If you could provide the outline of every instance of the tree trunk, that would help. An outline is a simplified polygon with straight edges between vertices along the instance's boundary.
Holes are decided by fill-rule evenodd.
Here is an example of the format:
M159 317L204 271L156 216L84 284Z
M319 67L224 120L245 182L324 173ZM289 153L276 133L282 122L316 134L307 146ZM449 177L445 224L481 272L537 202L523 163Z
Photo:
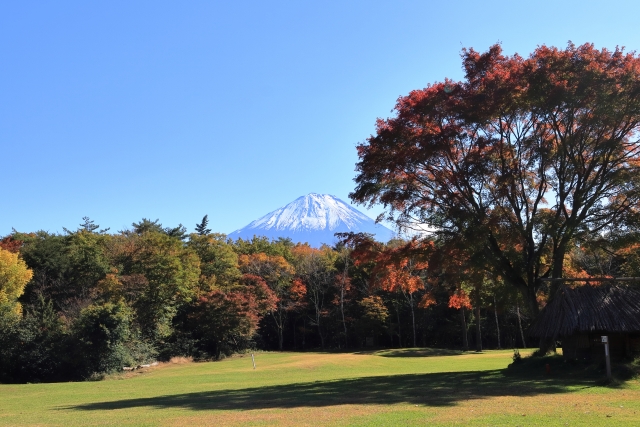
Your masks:
M303 328L302 343L302 347L303 351L305 349L306 339L306 317L307 316L303 317Z
M283 351L283 337L284 321L282 311L279 307L276 312L271 312L272 317L276 325L276 327L278 331L278 345L279 351Z
M283 335L284 323L281 312L280 312L279 318L280 316L280 324L278 325L279 335L279 350L282 351L283 349Z
M344 287L341 288L340 301L340 307L342 319L344 333L345 339L345 348L349 347L348 346L347 330L345 317L344 310Z
M564 257L566 252L566 245L561 242L559 247L554 252L554 262L552 272L552 278L556 279L558 278L562 278L563 272ZM539 343L539 349L538 353L541 355L545 355L551 352L556 352L556 337L541 337ZM561 284L559 281L554 281L550 283L549 292L549 300L547 304L554 299Z
M518 303L516 301L516 310L518 322L519 330L521 335L522 345L523 343L523 348L527 348L525 338L522 327L521 318L519 307Z
M320 320L320 312L318 309L316 312L316 322L319 338L320 336L321 344L321 349L324 350L325 346L324 342L324 338L321 331Z
M497 305L496 301L495 292L493 296L494 302L494 312L496 324L497 336L497 348L501 350L501 341L499 324L498 319Z
M412 301L411 306L412 321L413 333L413 346L415 349L416 345L416 333L415 316L415 312L413 303Z
M416 347L416 315L415 308L413 302L413 294L411 294L411 300L410 298L409 303L411 306L411 323L413 327L413 347Z
M481 353L482 349L482 338L480 321L481 317L480 309L479 305L476 307L474 311L475 315L476 327L476 351Z
M293 322L293 345L294 351L297 347L297 342L296 337L297 339L296 328L298 319L296 318Z
M399 343L398 347L401 348L402 346L401 335L400 316L399 310L397 306L396 307L397 318L398 324L398 337Z
M464 307L460 307L460 311L462 331L463 351L468 351L469 349L467 331L466 321L464 311Z

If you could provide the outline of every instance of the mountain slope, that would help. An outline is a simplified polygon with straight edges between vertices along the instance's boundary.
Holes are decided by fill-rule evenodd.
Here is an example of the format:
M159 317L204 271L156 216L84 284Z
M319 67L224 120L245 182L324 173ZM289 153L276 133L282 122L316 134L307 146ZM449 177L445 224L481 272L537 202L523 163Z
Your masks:
M318 247L324 243L331 245L337 241L333 233L340 232L363 232L375 234L377 240L385 242L391 239L395 234L386 227L376 223L370 218L334 196L323 194L310 193L252 222L246 226L229 234L228 237L235 239L239 238L250 239L255 235L271 238L286 237L290 238L295 242L307 242L312 246Z

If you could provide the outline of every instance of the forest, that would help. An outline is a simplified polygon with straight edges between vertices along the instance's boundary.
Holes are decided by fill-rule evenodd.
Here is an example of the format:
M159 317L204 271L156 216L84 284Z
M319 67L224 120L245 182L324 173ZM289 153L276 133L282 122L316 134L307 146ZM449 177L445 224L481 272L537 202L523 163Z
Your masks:
M486 348L519 348L538 343L527 343L526 329L533 317L517 291L508 287L500 277L488 275L476 258L436 240L393 240L384 245L363 234L343 234L337 246L316 248L282 239L227 240L224 234L211 233L206 215L193 233L187 235L185 227L164 227L157 221L145 219L116 234L101 229L88 218L75 230L57 234L42 231L30 233L14 232L0 240L2 323L0 330L0 371L2 382L51 381L86 379L132 366L183 356L201 360L220 359L233 353L255 349L274 350L323 350L330 351L376 347L410 347L423 346L479 350ZM626 242L618 247L574 247L567 256L566 265L573 276L640 275L640 245ZM540 291L541 305L548 295Z
M157 220L142 219L128 229L110 233L85 216L78 228L60 233L15 231L0 240L0 382L82 380L131 366L183 356L205 361L252 349L326 351L375 347L429 347L469 349L539 347L541 355L554 349L555 342L528 342L526 329L557 292L562 279L640 277L640 60L635 53L568 44L565 50L541 45L527 58L503 55L499 44L482 53L467 48L461 53L465 80L439 82L398 98L394 117L377 121L375 134L359 144L353 201L363 205L383 205L383 218L403 230L420 230L414 237L377 243L369 234L340 233L337 245L317 248L283 239L230 240L208 228L207 215L189 235L185 226L165 227Z

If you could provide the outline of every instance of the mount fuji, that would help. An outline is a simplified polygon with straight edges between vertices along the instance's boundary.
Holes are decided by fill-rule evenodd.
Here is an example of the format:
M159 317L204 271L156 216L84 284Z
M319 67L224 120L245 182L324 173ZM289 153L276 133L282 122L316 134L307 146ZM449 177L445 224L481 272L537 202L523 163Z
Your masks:
M302 243L306 242L315 247L319 247L323 244L334 244L337 240L333 233L342 232L362 232L374 234L377 241L386 242L394 237L395 233L391 230L379 224L367 216L333 195L311 193L297 199L281 208L267 214L244 227L229 234L228 237L234 240L240 238L247 240L257 236L265 236L271 239L281 237L288 238L297 243Z

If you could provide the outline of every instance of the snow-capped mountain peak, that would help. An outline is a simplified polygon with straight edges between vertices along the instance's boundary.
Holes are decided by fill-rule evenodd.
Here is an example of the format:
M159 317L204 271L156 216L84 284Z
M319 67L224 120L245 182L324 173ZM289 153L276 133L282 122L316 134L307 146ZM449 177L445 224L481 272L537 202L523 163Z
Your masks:
M232 239L238 238L249 239L256 235L272 238L283 237L289 237L295 242L307 242L313 246L318 246L323 243L330 244L335 242L334 233L351 231L358 232L365 232L375 234L378 240L387 241L393 237L393 232L385 227L376 223L370 218L336 197L331 195L325 194L310 193L252 222L246 226L229 234Z

